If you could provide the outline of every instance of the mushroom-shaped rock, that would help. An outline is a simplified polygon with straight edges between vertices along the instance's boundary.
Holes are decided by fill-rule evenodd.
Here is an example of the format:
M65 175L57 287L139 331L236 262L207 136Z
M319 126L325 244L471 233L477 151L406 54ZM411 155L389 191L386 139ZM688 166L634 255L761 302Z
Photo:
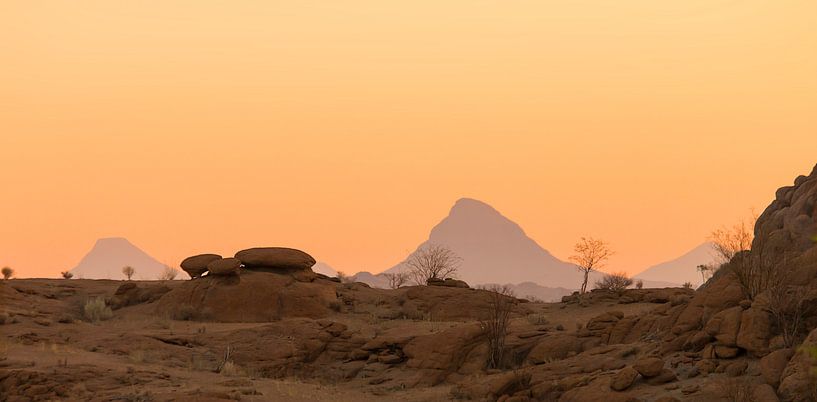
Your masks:
M229 275L237 272L241 265L241 261L235 258L225 258L211 262L207 265L207 269L211 275Z
M295 249L280 247L264 247L260 248L253 248L240 251L234 256L249 269L259 269L284 270L290 269L303 270L311 268L316 262L314 258L305 252Z
M209 263L223 258L219 255L213 254L201 254L186 258L181 262L180 266L192 279L200 276L207 271L207 267Z

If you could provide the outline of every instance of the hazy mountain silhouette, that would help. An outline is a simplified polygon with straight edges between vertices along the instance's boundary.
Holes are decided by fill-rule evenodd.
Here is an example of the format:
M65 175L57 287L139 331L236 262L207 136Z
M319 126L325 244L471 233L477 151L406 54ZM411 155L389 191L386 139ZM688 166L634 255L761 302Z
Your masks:
M646 281L660 281L681 284L689 282L696 286L702 284L702 278L700 272L696 271L698 266L704 264L711 264L715 260L713 247L711 242L705 242L679 257L675 259L655 265L636 275L636 278L642 279Z
M95 279L110 279L121 280L126 278L122 271L123 266L130 266L134 268L133 279L148 280L156 280L167 267L125 239L126 238L104 238L97 240L94 246L70 272L74 274L74 278Z
M572 289L579 287L580 276L574 266L558 259L527 236L521 227L504 216L488 204L474 199L462 198L451 208L449 215L432 229L427 241L417 248L430 244L444 245L454 251L463 260L457 276L470 284L533 282L546 287L562 287ZM386 272L397 272L404 269L401 263Z
M311 267L312 271L331 277L334 277L338 274L336 270L326 263L319 260L315 265Z

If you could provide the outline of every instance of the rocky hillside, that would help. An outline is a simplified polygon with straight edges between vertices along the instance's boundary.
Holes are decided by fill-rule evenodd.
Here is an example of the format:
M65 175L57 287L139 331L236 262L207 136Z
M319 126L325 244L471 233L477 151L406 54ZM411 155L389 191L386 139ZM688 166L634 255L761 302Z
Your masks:
M740 253L699 290L677 288L590 292L565 296L561 303L534 303L449 281L397 289L377 289L361 283L343 283L312 271L315 260L299 250L280 248L249 249L227 258L209 254L191 257L182 265L194 279L166 283L69 280L12 280L0 282L2 341L0 352L0 395L10 400L227 400L231 399L357 401L395 400L414 401L466 400L514 402L534 401L695 402L804 402L817 400L817 243L817 166L811 174L782 189L757 222L753 250ZM491 335L498 306L507 306L507 331L500 344ZM111 313L89 318L86 301L100 296L103 302L95 308L111 308ZM497 358L491 345L501 345L502 354Z

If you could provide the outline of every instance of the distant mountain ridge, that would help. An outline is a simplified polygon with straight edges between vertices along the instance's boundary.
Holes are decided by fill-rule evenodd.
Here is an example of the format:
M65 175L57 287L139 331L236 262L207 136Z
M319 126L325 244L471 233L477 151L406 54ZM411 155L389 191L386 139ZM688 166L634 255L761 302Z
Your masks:
M705 242L677 258L650 267L635 276L635 278L652 281L662 281L682 284L688 282L692 283L696 287L703 283L703 279L700 272L696 269L700 265L704 265L713 264L716 259L714 255L714 250L712 242Z
M123 280L127 278L122 272L123 266L130 266L134 268L133 279L144 280L156 280L164 272L166 265L161 263L133 244L125 238L117 237L98 239L93 247L70 272L77 278L86 279L104 279ZM181 276L186 275L180 271Z
M521 227L484 202L468 198L458 199L445 218L432 228L428 239L420 245L417 250L429 244L438 244L449 248L462 258L457 277L474 286L484 284L507 284L545 296L560 294L565 291L571 291L580 287L582 276L573 264L561 261L526 235ZM366 272L361 272L354 276L357 280L368 283L373 286L382 287L386 278ZM646 281L644 286L651 287L678 286L674 283ZM388 273L400 272L406 269L402 262L383 272ZM590 275L589 284L591 288L594 282L603 276L603 272L595 272ZM534 288L525 284L533 284L540 288Z

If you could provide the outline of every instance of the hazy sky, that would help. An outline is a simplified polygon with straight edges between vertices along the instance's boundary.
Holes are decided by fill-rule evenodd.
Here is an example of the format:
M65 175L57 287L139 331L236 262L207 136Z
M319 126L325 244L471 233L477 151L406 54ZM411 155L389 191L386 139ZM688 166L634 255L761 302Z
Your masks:
M0 5L0 263L11 266L22 276L52 276L75 265L99 237L124 236L165 263L176 265L185 256L201 252L231 253L253 245L296 246L346 272L387 269L420 243L460 196L478 198L497 208L558 257L566 260L577 237L589 234L610 240L618 252L610 268L634 271L678 255L701 243L712 229L766 207L777 188L810 171L817 160L817 2L712 0L416 1L63 1L5 0Z

